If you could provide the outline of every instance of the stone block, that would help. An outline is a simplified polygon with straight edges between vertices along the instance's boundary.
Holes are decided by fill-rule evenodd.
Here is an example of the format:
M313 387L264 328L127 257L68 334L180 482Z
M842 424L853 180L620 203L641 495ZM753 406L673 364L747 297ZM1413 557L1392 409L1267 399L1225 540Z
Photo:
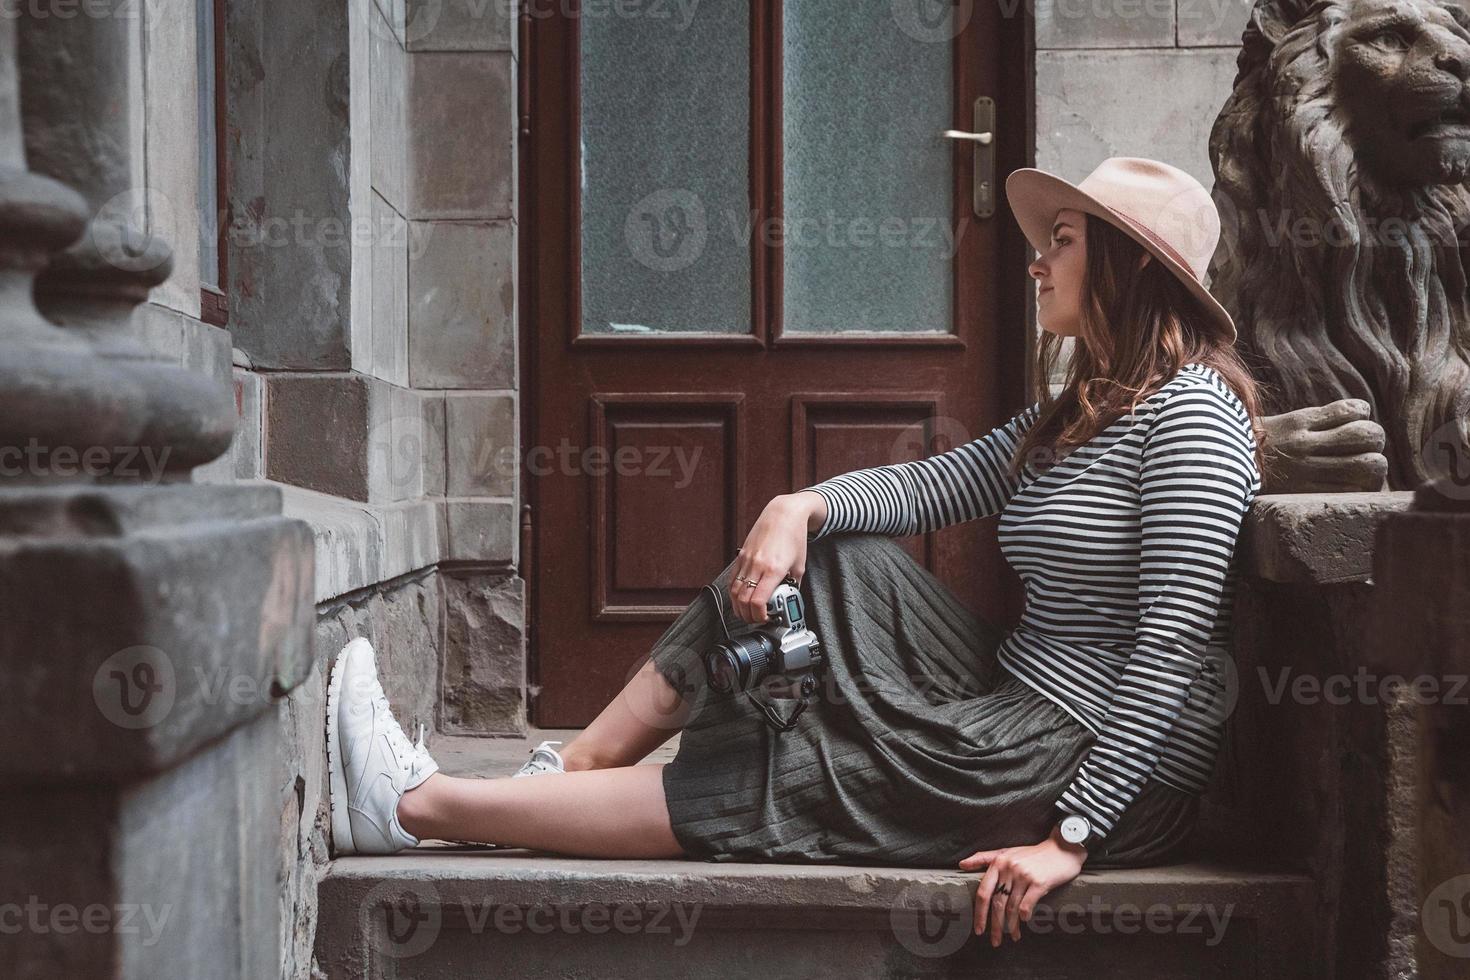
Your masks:
M369 435L372 428L370 379L358 374L313 374L280 374L267 376L265 471L269 479L355 500L367 501L369 491Z
M1428 700L1447 703L1463 713L1464 700L1470 691L1450 691L1451 678L1464 678L1470 666L1470 501L1464 500L1465 486L1456 487L1457 499L1445 502L1442 509L1428 509L1421 501L1434 484L1430 482L1413 492L1419 497L1412 508L1387 515L1376 527L1372 550L1375 588L1374 633L1381 640L1372 647L1379 668L1413 677L1434 676L1439 692Z
M516 493L520 471L517 449L516 398L510 394L476 394L453 392L445 395L446 417L446 441L447 495L454 497L483 496L513 497Z
M231 339L228 330L184 316L181 332L182 349L180 355L180 366L215 380L222 388L230 384L232 369Z
M130 320L127 328L149 353L162 360L175 364L182 364L184 340L182 334L185 317L168 307L152 302L139 304Z
M525 607L524 581L515 575L456 572L441 576L445 602L441 719L444 733L502 736L524 734L527 729Z
M1122 48L1135 47L1167 48L1175 45L1176 0L1112 0L1088 3L1063 0L1059 2L1040 3L1035 8L1036 49Z
M519 5L515 0L407 0L405 38L409 51L516 51L518 34L515 12Z
M424 462L424 494L432 496L443 496L446 491L447 475L446 447L447 429L445 395L439 392L420 392L420 401L424 418L424 431L426 440Z
M276 877L282 857L275 787L278 729L272 712L234 730L156 777L122 786L102 781L66 785L57 769L25 793L24 805L7 806L0 815L0 884L8 900L17 900L23 918L0 945L0 974L9 977L114 977L126 980L180 977L203 980L240 980L279 975L281 916Z
M377 8L373 11L382 19L375 22L386 26L401 45L405 38L406 4L405 0L373 0L372 7Z
M384 385L374 385L373 427L368 436L367 446L370 486L369 500L378 504L415 499L424 494L425 458L431 452L442 452L442 445L434 445L425 428L425 416L420 395L412 390Z
M351 95L346 106L349 123L348 154L344 167L349 188L349 205L355 226L367 226L368 234L354 234L351 241L348 289L350 297L349 336L349 367L365 375L373 372L373 340L372 321L375 242L382 233L373 225L377 217L373 189L374 162L373 157L374 99L372 66L377 35L392 33L376 0L346 4L349 23L345 78L346 91Z
M444 500L448 535L444 558L452 560L469 561L500 562L514 565L519 561L518 548L519 536L518 515L513 501L461 499Z
M310 533L303 524L279 516L281 493L268 486L169 485L0 490L0 536L28 535L28 544L0 555L0 594L7 596L7 627L0 635L0 668L22 687L0 715L0 772L10 781L69 779L123 782L159 773L272 708L276 698L302 684L312 665L305 626L310 622L313 567Z
M233 372L232 385L234 393L237 420L235 436L231 448L230 458L235 478L245 480L261 479L263 475L262 440L264 383L260 375L252 371L235 368Z
M356 79L353 66L366 66L368 59L350 47L349 16L361 16L359 5L343 3L320 9L311 4L287 4L264 13L255 4L226 4L227 57L241 69L233 73L229 116L232 304L230 329L236 345L248 354L257 369L270 370L345 371L353 365L353 309L364 310L371 297L354 296L353 285L367 270L353 245L352 222L368 217L351 209L367 189L353 168L367 166L368 144L355 145L353 130L369 103L367 78Z
M516 229L511 222L468 223L412 222L409 268L409 346L410 382L414 388L513 388L517 387L516 327Z
M265 473L269 479L360 502L384 504L417 499L439 482L443 453L442 429L434 409L425 409L423 394L359 374L282 373L267 375Z
M154 944L144 936L124 942L123 975L141 978L176 976L219 978L271 976L279 970L280 940L277 869L280 846L274 766L279 732L272 712L156 780L151 780L122 797L114 848L122 904L142 908L145 922L149 908L168 916Z
M1322 585L1371 582L1374 557L1374 540L1377 529L1389 516L1406 512L1413 502L1413 491L1382 492L1262 494L1254 500L1241 531L1241 567L1251 574L1271 582Z
M228 452L208 463L194 468L193 479L195 483L226 484L239 479L259 479L262 475L261 457L262 413L262 380L258 374L234 367L227 360L224 365L226 376L224 382L232 393L235 420L233 435ZM227 345L223 353L228 359L230 351Z
M1209 131L1234 79L1236 51L1217 49L1181 50L1037 51L1036 55L1036 166L1075 181L1085 177L1100 161L1113 156L1143 156L1166 161L1194 175L1208 190L1215 183L1207 152Z
M517 130L517 105L513 58L505 52L411 52L408 65L409 219L491 219L512 217L515 213L515 141Z
M372 276L371 289L371 374L388 382L405 388L408 384L408 324L407 319L408 241L407 223L390 204L375 192L371 195L373 214L371 253Z
M382 11L371 5L368 13L373 19L373 29L369 31L370 45L369 85L372 116L370 126L371 182L372 188L399 212L405 208L406 164L406 55L400 39L390 27Z
M132 9L134 19L141 13L147 40L139 49L143 61L138 98L133 110L139 114L139 137L145 158L146 190L137 189L139 203L147 202L149 232L172 244L172 271L168 278L152 290L150 300L194 319L200 314L199 216L203 207L214 208L214 202L199 202L198 110L197 34L195 4L189 0L158 0Z
M323 602L429 567L441 559L447 535L442 504L421 500L378 505L349 501L338 497L288 486L281 488L285 513L306 523L312 532L316 557L315 600Z

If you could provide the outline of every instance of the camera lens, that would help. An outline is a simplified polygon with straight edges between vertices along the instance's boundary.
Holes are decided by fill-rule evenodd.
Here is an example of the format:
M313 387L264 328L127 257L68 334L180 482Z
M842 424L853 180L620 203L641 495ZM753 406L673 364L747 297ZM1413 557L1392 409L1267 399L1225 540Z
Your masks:
M730 655L724 651L717 651L710 659L708 674L709 687L722 694L729 694L738 682L738 667L733 663Z
M770 668L773 649L770 639L764 634L757 632L747 636L737 638L727 644L719 644L707 655L706 666L709 686L718 693L727 694L734 691L752 689L759 684Z

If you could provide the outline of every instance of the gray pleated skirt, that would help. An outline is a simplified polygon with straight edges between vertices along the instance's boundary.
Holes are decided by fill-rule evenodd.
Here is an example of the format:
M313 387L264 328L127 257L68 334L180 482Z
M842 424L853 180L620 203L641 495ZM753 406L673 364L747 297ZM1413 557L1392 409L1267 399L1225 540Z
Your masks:
M1053 806L1082 763L1095 736L1064 709L1005 670L994 654L1004 634L966 609L956 596L891 538L874 534L837 533L811 543L800 589L806 600L807 626L816 633L830 664L817 691L792 730L777 733L747 695L722 696L708 690L701 653L725 638L708 589L690 604L649 653L655 667L683 697L686 720L677 755L663 770L663 785L675 836L690 857L720 861L831 862L949 868L977 850L1038 843L1047 837L1057 818ZM1160 864L1182 854L1197 817L1199 797L1150 779L1086 868ZM734 561L714 581L726 624L739 626L728 599ZM757 692L753 695L788 717L794 702Z

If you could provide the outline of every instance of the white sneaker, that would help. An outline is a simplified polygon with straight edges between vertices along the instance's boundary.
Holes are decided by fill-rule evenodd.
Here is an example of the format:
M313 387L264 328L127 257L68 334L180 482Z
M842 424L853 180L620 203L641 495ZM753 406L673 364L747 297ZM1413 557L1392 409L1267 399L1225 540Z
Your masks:
M351 641L340 653L330 672L326 704L326 726L332 837L336 854L390 854L420 843L402 828L396 813L400 797L439 770L424 745L422 727L417 744L412 744L391 713L377 674L374 649L364 637Z
M565 772L564 762L560 754L550 746L561 745L562 741L544 741L532 750L530 759L511 778Z

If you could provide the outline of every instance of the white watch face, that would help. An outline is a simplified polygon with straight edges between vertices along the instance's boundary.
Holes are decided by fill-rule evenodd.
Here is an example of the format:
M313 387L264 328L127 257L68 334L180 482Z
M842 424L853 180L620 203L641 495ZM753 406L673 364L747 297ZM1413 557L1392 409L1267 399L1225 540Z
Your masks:
M1069 843L1082 843L1088 836L1090 827L1086 819L1078 814L1065 817L1062 821L1060 826L1062 838Z

